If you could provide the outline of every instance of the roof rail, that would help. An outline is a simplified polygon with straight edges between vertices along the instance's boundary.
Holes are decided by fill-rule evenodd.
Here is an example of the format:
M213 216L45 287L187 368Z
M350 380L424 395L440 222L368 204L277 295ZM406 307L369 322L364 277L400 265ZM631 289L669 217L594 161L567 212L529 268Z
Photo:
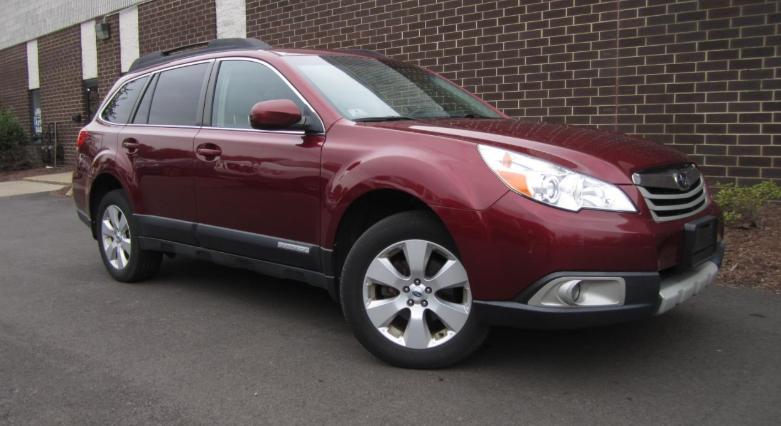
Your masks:
M145 55L135 60L131 65L128 72L132 72L156 65L179 59L206 53L234 50L264 50L272 48L268 44L258 39L246 38L224 38L182 46L169 50L156 52ZM205 46L203 49L189 50L200 46Z
M387 56L379 52L371 50L365 49L339 49L339 51L350 53L365 55L372 56L387 58Z

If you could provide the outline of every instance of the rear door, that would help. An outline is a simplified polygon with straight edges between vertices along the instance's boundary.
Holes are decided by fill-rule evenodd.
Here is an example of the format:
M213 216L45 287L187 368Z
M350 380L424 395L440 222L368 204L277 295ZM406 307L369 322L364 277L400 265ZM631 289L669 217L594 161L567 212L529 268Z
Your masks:
M132 164L135 176L134 183L140 196L140 202L135 207L144 236L196 245L192 232L192 224L196 219L196 205L194 187L194 164L193 141L201 126L203 99L206 83L213 61L207 61L169 69L153 74L134 116L119 136L119 152L124 154Z
M196 192L198 211L198 238L203 247L310 269L319 269L318 235L320 198L320 155L323 139L308 140L303 131L288 130L266 131L252 129L249 123L250 108L257 102L280 99L291 99L308 119L319 120L310 107L283 77L268 64L256 60L227 59L219 61L215 67L216 79L207 102L203 128L196 138Z
M102 125L94 131L101 136L103 143L102 147L112 150L116 149L117 138L119 133L128 122L139 97L142 93L147 84L149 76L143 76L129 81L113 93L111 98L102 110L98 122Z

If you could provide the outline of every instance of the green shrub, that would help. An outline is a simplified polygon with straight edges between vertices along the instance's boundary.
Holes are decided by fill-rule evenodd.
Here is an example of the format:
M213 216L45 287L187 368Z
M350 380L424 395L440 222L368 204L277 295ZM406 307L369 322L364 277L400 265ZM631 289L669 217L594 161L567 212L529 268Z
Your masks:
M0 170L3 171L24 169L30 167L31 163L28 158L28 152L26 148L28 141L22 126L14 115L8 110L0 108Z
M716 184L718 191L713 197L715 202L721 206L724 212L725 221L728 226L739 227L756 227L761 228L761 211L764 204L768 201L774 199L781 198L781 187L771 182L764 182L756 185L739 187L733 184Z

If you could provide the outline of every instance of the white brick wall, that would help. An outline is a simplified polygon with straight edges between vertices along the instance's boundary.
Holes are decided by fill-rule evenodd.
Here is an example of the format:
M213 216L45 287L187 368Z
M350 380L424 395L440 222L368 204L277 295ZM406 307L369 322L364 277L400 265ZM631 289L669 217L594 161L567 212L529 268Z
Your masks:
M33 40L26 43L27 55L28 84L29 90L37 89L40 87L39 68L39 61L37 40Z
M98 77L97 50L95 24L94 19L81 24L81 47L82 69L83 79L86 80L96 78Z
M246 7L245 0L216 0L216 12L217 38L246 38Z
M19 44L72 25L78 24L92 18L101 18L105 15L133 5L143 3L150 0L0 0L0 44L0 49Z
M138 9L136 6L119 11L120 41L120 49L121 71L127 72L135 59L139 58L139 50Z

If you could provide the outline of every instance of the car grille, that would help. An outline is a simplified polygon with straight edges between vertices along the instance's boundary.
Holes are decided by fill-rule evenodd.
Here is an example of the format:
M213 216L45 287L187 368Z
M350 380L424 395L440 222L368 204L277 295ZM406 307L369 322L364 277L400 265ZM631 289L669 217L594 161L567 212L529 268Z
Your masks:
M708 204L708 196L704 179L698 169L692 163L665 168L635 173L632 177L634 182L643 196L654 220L658 222L663 222L681 219L694 215L706 208Z

